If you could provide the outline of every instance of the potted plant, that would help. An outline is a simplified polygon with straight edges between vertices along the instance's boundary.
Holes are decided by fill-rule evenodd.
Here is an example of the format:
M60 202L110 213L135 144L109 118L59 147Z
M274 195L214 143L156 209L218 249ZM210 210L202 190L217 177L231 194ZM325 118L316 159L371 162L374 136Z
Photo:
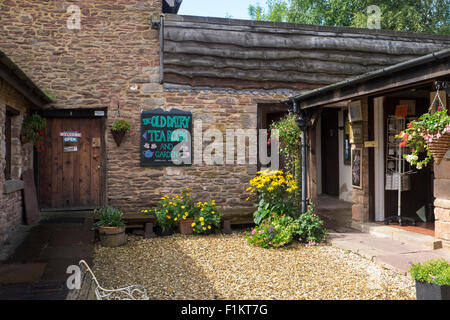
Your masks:
M113 124L111 130L111 132L115 141L118 147L121 143L124 137L131 129L131 125L128 121L124 120L115 120Z
M417 300L450 300L450 266L449 262L443 259L433 259L423 263L411 264L409 268L409 272L416 283L416 290Z
M193 233L191 225L194 221L193 216L194 206L194 202L189 192L191 188L186 188L178 195L172 197L171 201L175 208L176 215L174 218L174 223L178 225L179 232L185 235L189 235Z
M158 207L153 210L152 214L154 214L156 219L156 233L161 236L168 236L173 234L173 226L176 222L175 218L177 217L177 204L168 196L162 197Z
M43 136L45 132L47 125L46 119L42 117L36 113L25 117L22 123L21 138L21 142L24 143L33 142L33 145L37 147L37 151L39 152L43 151Z
M419 169L427 166L433 157L435 162L438 165L450 147L450 119L446 107L438 106L437 111L433 113L429 112L420 116L418 120L413 121L408 124L408 128L395 137L402 139L399 147L410 147L412 152L408 154L403 155L409 163ZM421 156L422 153L426 153L425 157Z
M208 234L212 233L215 229L220 228L221 214L216 205L215 200L210 200L206 202L197 202L194 207L193 214L194 220L191 225L193 232L197 234Z
M123 245L126 241L125 228L125 223L122 218L123 214L121 210L116 208L110 207L103 208L94 210L95 219L99 220L93 225L98 229L101 245L108 247L115 247Z

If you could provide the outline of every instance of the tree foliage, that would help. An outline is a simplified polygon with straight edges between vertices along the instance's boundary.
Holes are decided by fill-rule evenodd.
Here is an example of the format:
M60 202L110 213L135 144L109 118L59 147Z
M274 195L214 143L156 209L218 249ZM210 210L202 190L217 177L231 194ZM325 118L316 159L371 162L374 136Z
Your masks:
M255 20L312 24L332 26L341 26L366 28L368 20L372 13L367 10L368 6L375 5L381 9L381 29L429 33L450 34L450 0L320 0L267 0L266 4L267 10L258 3L249 6L248 10L251 18Z

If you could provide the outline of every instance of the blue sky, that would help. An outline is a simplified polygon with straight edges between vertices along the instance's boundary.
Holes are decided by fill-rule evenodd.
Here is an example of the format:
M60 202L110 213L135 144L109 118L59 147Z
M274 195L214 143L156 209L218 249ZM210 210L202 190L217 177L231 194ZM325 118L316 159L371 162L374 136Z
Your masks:
M195 15L199 16L222 17L226 17L226 15L231 15L235 19L250 19L248 13L248 8L250 4L254 4L258 3L265 6L266 0L183 0L180 8L178 14L183 15Z

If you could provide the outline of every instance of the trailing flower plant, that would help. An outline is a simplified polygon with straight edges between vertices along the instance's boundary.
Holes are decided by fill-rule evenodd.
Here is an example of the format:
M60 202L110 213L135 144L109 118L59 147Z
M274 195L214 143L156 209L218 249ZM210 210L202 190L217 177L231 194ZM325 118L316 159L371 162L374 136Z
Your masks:
M427 166L431 160L433 156L430 150L429 144L438 139L440 139L445 135L450 135L450 118L446 109L438 105L437 111L433 113L429 112L424 114L417 120L412 121L408 124L408 128L395 137L401 139L399 146L402 147L411 147L411 154L404 154L403 157L412 165L419 169ZM426 153L424 158L421 153Z
M302 133L295 121L297 117L294 113L290 113L278 121L272 123L271 128L278 130L278 139L280 143L280 154L284 157L286 168L284 173L292 174L299 187L301 184L301 135ZM295 202L300 203L301 197L300 187L294 191Z
M259 171L256 177L250 180L250 187L245 190L252 194L255 193L259 201L258 209L254 213L254 220L255 224L260 224L265 219L269 217L272 212L280 214L286 214L292 216L296 216L297 208L295 201L294 191L298 188L296 182L291 174L284 174L282 170L270 171L268 169L263 171ZM245 200L249 201L250 197Z
M36 113L26 116L23 121L22 126L22 130L21 134L25 139L33 142L33 145L37 147L37 151L40 152L44 150L43 143L44 143L43 138L47 124L46 119L42 117Z

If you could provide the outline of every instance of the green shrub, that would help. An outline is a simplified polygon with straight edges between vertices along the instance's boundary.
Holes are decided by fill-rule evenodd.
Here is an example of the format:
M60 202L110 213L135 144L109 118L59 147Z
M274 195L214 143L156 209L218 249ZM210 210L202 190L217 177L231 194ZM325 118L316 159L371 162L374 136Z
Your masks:
M125 223L122 218L123 214L121 210L111 207L107 207L103 208L94 210L94 214L97 219L100 219L93 225L97 227L99 226L108 227L121 227L125 225Z
M310 244L317 244L322 242L327 238L328 232L323 226L323 221L320 217L315 214L315 208L313 204L310 204L306 213L301 214L299 218L297 219L298 223L298 227L297 234L299 236L299 240L303 242L307 242Z
M409 268L409 271L413 279L422 282L432 283L440 285L450 285L450 266L449 262L443 259L433 259L423 263L411 264Z
M255 227L252 231L250 236L246 238L247 243L248 243L265 248L277 248L285 246L291 242L295 233L298 228L298 222L291 217L286 215L278 215L273 213L271 217L265 220L259 225Z

